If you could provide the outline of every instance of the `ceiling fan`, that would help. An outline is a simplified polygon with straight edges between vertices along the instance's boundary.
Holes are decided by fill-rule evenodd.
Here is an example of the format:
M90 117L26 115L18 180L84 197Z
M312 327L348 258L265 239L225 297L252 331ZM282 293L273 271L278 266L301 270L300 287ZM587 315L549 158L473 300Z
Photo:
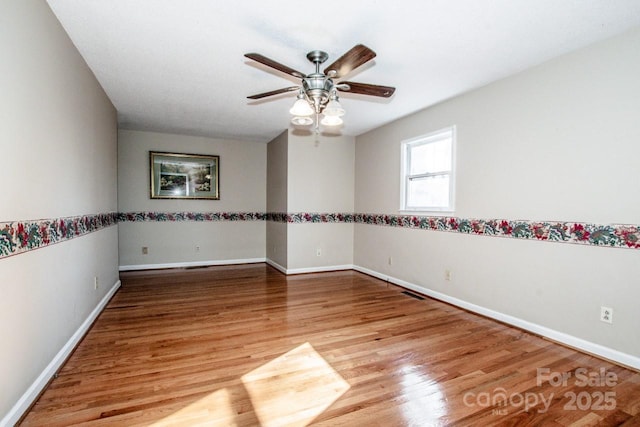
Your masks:
M307 59L315 65L315 72L307 75L257 53L246 53L246 57L287 74L301 79L301 85L288 87L254 95L247 97L251 99L259 99L287 92L298 91L298 99L290 111L294 116L291 122L297 125L308 125L314 123L310 116L316 114L316 128L317 130L319 114L324 114L323 125L333 126L342 124L341 116L345 113L338 101L337 91L389 98L396 92L394 87L384 86L346 81L334 82L334 79L339 79L374 58L377 53L359 43L335 61L321 72L320 67L328 58L328 53L316 49L307 54Z

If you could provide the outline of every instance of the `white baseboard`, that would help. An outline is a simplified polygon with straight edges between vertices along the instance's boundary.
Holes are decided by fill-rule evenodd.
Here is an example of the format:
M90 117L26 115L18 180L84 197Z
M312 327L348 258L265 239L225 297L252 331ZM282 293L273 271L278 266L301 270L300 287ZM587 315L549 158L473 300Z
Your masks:
M95 320L103 310L121 285L120 279L118 280L107 293L67 342L32 384L0 422L0 427L11 426L15 425L32 404L39 396L42 391L67 359L90 328Z
M640 369L640 357L635 356L558 331L509 315L502 313L465 301L391 276L360 266L354 265L352 269L417 292L433 298L505 323L534 333L579 350L589 353L634 369Z
M349 264L350 265L341 265L327 266L311 267L292 269L287 269L287 275L303 274L308 273L325 272L345 270L349 270L353 269L353 265Z
M278 270L282 273L286 275L287 273L287 269L281 265L272 260L268 258L267 258L265 262Z
M265 262L270 265L277 269L286 275L290 275L310 273L323 272L335 271L348 270L354 269L354 266L351 264L345 265L325 266L313 267L309 267L293 269L288 269L279 264L272 260L267 258Z
M154 269L179 268L190 267L199 267L210 266L225 265L246 264L266 262L266 258L252 258L248 259L217 260L202 261L169 263L153 264L127 265L119 266L119 271L151 270Z

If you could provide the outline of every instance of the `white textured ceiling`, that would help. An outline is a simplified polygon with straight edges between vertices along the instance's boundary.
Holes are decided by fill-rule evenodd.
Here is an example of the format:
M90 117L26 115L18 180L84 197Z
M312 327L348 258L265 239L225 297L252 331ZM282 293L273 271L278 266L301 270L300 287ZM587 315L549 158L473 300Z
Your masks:
M49 4L118 110L120 126L124 128L267 142L289 126L288 110L295 99L295 92L255 101L248 100L246 96L298 84L296 79L245 58L244 53L256 52L305 73L312 73L313 65L305 59L308 51L318 49L329 53L328 65L359 42L377 52L377 58L344 77L352 81L393 86L397 88L395 95L388 99L341 93L341 101L347 112L342 134L358 135L393 120L565 53L620 33L640 25L640 0L634 0L327 0L320 2L276 0L49 0Z

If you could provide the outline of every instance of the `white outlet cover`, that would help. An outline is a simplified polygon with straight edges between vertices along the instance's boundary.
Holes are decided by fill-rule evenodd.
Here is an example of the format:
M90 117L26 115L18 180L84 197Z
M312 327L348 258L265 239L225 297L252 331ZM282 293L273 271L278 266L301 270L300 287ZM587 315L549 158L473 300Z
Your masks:
M601 308L600 319L601 321L612 324L613 322L613 309L609 307L606 307L602 306Z

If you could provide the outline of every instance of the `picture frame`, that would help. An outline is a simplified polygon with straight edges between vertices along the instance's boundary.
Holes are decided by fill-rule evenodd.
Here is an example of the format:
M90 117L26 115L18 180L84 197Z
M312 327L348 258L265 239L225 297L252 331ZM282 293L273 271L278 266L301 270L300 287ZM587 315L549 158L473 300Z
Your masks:
M149 151L150 167L150 199L201 199L220 200L219 181L219 155L209 155L174 153L154 151Z

